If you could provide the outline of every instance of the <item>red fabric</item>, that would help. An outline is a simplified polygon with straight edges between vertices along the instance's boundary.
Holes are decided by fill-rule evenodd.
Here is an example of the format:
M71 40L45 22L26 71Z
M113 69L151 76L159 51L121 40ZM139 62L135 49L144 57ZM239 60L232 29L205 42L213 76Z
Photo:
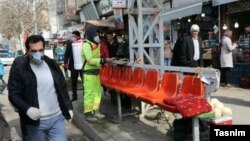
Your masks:
M164 103L169 105L176 106L178 102L189 99L189 98L196 97L191 94L188 94L184 96L179 96L171 98L167 98L163 100Z
M228 121L224 121L217 123L210 122L207 124L212 125L232 125L233 124L233 120L226 120Z
M176 106L178 112L184 117L193 117L200 114L209 112L213 109L212 108L208 102L203 98L199 97L194 97L192 98L191 98L184 100L178 102Z
M101 57L104 58L108 58L109 56L109 51L106 43L104 42L106 41L102 41L100 42L101 48L100 46Z

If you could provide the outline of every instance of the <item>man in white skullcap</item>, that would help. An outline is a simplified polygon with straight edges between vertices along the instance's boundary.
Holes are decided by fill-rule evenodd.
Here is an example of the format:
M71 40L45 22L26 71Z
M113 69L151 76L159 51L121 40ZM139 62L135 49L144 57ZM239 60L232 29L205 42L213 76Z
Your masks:
M191 35L184 38L182 47L181 56L181 61L183 66L194 67L203 66L202 51L202 39L199 37L198 36L200 29L198 25L197 24L193 24L190 29Z

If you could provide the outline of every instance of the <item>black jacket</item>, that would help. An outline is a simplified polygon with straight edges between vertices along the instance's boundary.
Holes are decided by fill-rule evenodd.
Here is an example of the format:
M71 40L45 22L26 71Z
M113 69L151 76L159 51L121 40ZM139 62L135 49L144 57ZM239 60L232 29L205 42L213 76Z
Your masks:
M198 38L200 53L199 60L196 61L199 63L194 63L197 62L193 60L194 54L194 45L193 41L192 36L188 36L184 38L181 51L181 56L180 60L182 65L183 63L183 66L194 67L203 66L203 60L202 55L203 57L202 48L202 41L200 37Z
M70 70L74 70L74 61L73 57L72 42L70 41L67 42L65 53L64 56L64 64L68 64L68 69Z
M115 39L111 45L111 43L107 41L107 45L109 52L109 57L113 58L111 57L117 57L117 53L119 45L117 41Z
M39 125L39 120L35 121L29 118L26 114L27 110L31 107L35 107L39 108L38 96L37 89L37 84L36 77L30 66L30 60L28 56L27 56L23 58L23 60L18 65L14 67L10 73L8 84L9 95L9 99L11 103L12 104L18 109L19 113L21 119L24 124L37 125ZM59 105L62 112L62 113L66 119L70 119L71 118L68 110L72 110L73 108L71 101L70 101L64 77L60 69L56 63L56 62L45 56L44 60L48 65L51 71L54 81L56 92L58 99Z
M181 57L182 46L183 42L183 38L181 37L179 38L178 38L174 46L173 53L172 61L171 65L174 66L183 66L183 65L180 59Z

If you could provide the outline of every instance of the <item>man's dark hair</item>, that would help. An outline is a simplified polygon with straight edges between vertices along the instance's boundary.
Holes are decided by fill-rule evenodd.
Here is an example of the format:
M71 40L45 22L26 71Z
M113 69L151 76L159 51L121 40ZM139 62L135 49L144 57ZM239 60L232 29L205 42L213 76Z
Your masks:
M41 41L43 44L43 48L45 48L45 38L44 40L43 36L39 35L32 35L28 37L25 43L26 50L28 51L30 47L30 45L29 47L30 43L37 43Z
M111 31L107 31L107 35L113 35L113 32Z
M77 36L80 37L80 32L78 31L74 31L71 33Z
M170 40L170 36L166 36L165 39L166 40Z
M244 27L249 27L250 25L250 23L247 23L247 25L246 23Z

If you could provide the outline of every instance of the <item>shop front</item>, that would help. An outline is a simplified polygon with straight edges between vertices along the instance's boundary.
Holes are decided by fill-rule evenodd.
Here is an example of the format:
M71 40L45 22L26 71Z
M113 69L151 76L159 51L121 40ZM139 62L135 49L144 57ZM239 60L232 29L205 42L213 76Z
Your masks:
M184 17L181 17L173 21L172 20L173 29L172 27L174 38L173 36L174 41L183 36L190 34L190 27L194 24L195 24L199 25L200 29L199 35L202 39L203 57L204 63L204 67L212 66L216 69L218 65L217 60L213 60L213 55L212 51L216 51L218 43L219 34L217 26L218 24L218 9L217 7L213 7L211 2L206 2L208 3L203 3L201 9L199 13Z
M250 17L249 19L250 11L250 1L248 0L242 0L237 2L229 3L223 6L223 16L226 17L222 20L228 28L229 29L233 31L232 43L233 42L237 42L239 46L233 52L234 63L234 67L231 72L231 82L237 85L239 85L243 87L250 87Z

